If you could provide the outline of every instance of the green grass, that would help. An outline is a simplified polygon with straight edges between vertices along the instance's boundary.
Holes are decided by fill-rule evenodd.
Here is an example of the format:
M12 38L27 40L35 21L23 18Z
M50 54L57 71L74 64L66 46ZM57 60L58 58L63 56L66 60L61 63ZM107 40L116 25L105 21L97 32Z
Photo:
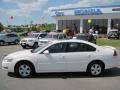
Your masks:
M101 38L100 38L98 39L97 40L97 45L104 45L116 47L120 47L120 40L114 39Z

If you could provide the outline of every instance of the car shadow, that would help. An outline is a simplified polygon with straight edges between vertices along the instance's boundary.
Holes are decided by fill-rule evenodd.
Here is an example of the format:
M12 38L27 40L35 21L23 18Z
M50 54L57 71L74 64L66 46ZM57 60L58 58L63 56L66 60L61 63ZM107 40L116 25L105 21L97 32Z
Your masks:
M42 79L47 79L50 78L48 79L59 78L67 79L72 78L95 78L91 76L84 72L68 72L66 73L43 73L35 74L31 77L29 78L39 79L37 78ZM110 77L115 77L120 76L120 68L112 68L114 69L110 69L105 71L104 72L100 77L96 77L96 78L100 78L103 77L101 78ZM10 73L8 73L8 76L18 78L20 78L15 75L16 74Z

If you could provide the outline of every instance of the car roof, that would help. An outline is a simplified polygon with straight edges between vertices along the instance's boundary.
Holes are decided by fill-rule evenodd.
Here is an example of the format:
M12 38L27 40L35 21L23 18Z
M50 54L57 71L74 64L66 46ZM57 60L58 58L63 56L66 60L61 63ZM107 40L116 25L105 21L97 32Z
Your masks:
M0 33L0 35L3 35L1 36L6 35L12 34L16 35L18 34L13 33Z
M55 43L68 42L72 42L85 43L91 45L95 47L98 47L98 45L94 44L84 40L71 39L67 40L55 40L51 42Z
M47 34L45 33L31 33L34 34Z
M118 29L112 29L108 32L113 31L118 31Z
M52 35L50 34L54 35L63 34L65 33L59 32L51 32L48 34Z
M88 34L79 33L75 35L82 36L88 36Z

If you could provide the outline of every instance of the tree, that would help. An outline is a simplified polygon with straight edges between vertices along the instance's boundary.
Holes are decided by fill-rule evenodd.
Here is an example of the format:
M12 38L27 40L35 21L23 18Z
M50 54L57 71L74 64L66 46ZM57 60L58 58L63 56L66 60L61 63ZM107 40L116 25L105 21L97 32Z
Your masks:
M4 27L0 21L0 30L1 32L4 28Z

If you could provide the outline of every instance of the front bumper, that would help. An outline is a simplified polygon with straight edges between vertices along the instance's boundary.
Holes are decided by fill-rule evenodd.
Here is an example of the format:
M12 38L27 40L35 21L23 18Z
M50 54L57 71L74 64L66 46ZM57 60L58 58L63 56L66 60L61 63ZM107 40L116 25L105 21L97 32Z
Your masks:
M27 46L31 47L35 44L32 42L21 42L20 45L23 46Z
M11 62L4 62L3 60L2 65L2 69L7 71L10 72L14 72L14 64Z

